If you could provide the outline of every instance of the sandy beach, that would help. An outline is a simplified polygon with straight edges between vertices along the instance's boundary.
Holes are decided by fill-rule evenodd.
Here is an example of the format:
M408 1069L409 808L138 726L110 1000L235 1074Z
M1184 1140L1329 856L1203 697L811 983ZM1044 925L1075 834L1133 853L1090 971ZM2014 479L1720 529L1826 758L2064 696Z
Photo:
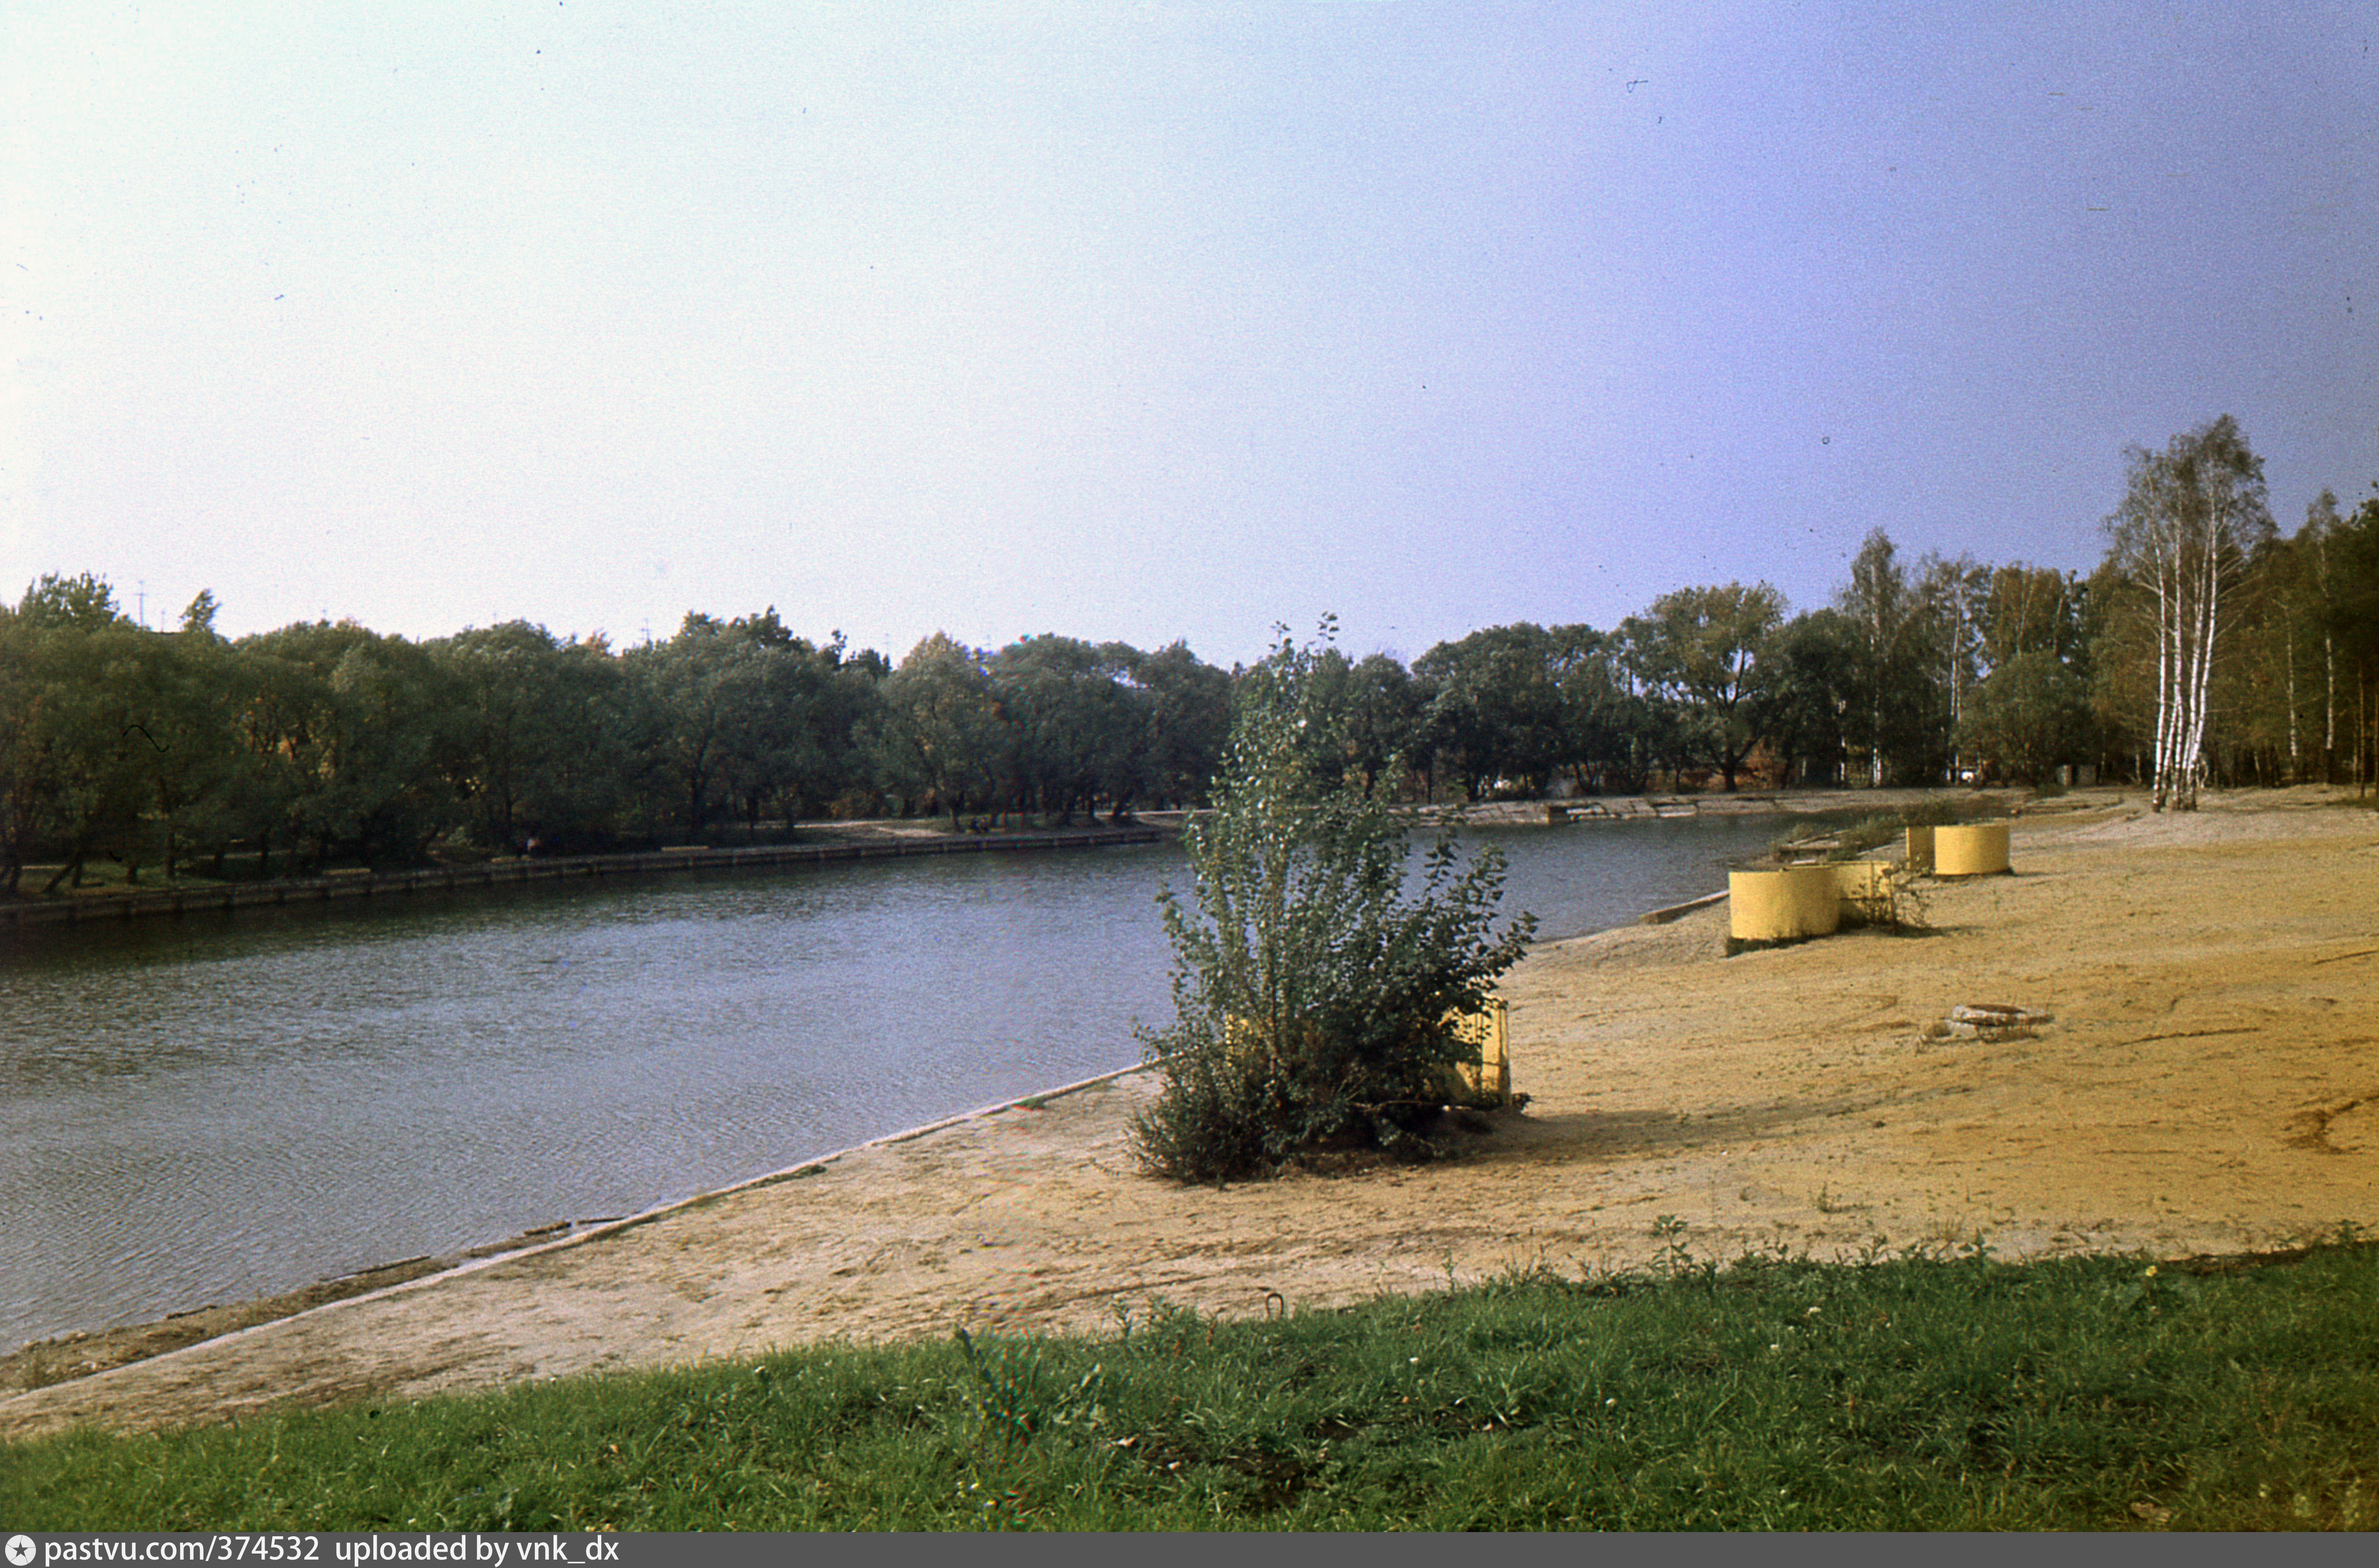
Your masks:
M1823 1259L1980 1242L2005 1258L2104 1249L2170 1256L2246 1251L2379 1224L2379 819L2336 790L2215 796L2194 815L2154 817L2140 803L2019 820L2012 875L1920 886L1926 931L1869 931L1725 958L1726 906L1538 948L1508 979L1516 1085L1530 1101L1460 1159L1434 1165L1185 1190L1135 1170L1126 1122L1150 1087L1140 1072L856 1151L625 1225L449 1270L78 1377L76 1345L44 1346L40 1385L0 1396L0 1436L24 1437L86 1423L131 1429L242 1418L272 1405L389 1399L831 1341L946 1335L955 1327L1102 1332L1158 1299L1224 1316L1323 1306L1541 1264L1564 1272L1646 1265L1661 1248L1653 1227L1673 1217L1697 1258L1772 1250ZM1940 1021L1960 1003L2012 1003L2052 1020L1998 1041L1944 1035Z

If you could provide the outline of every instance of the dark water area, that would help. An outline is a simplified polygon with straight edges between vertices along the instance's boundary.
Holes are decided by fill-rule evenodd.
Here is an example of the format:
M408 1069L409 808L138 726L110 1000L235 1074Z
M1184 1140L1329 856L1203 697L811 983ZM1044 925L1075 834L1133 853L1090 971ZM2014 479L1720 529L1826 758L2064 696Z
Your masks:
M403 1257L449 1252L552 1223L625 1214L976 1106L997 1103L1139 1061L1132 1023L1165 1021L1171 957L1153 902L1160 883L1186 881L1180 849L1168 843L1033 855L878 861L774 874L540 886L352 906L265 909L27 931L0 942L0 1346L278 1292ZM1505 909L1537 912L1540 941L1580 935L1722 887L1724 864L1767 845L1775 818L1713 818L1475 833L1510 857Z

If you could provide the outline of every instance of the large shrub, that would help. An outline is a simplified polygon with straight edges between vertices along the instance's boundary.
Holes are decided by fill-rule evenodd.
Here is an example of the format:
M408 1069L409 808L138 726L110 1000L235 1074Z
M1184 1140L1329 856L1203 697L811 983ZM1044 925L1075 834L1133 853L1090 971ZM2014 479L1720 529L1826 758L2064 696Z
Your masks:
M1187 903L1169 887L1160 897L1175 954L1175 1022L1142 1038L1161 1075L1160 1097L1134 1121L1136 1148L1149 1169L1182 1180L1216 1180L1274 1173L1298 1157L1329 1149L1375 1148L1415 1158L1434 1152L1431 1129L1447 1101L1454 1067L1479 1055L1450 1029L1451 1017L1479 1007L1493 980L1522 956L1534 919L1521 914L1498 936L1492 927L1504 877L1501 853L1491 848L1465 862L1448 825L1416 866L1404 820L1347 781L1325 788L1322 766L1344 742L1315 691L1316 654L1285 638L1242 681L1210 814L1192 819L1186 835L1194 885Z

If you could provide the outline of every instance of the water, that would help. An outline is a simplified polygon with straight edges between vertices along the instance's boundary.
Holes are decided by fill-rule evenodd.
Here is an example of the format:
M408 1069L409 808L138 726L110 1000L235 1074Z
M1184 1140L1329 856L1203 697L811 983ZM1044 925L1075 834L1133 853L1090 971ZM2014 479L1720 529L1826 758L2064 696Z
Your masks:
M551 1223L628 1213L901 1128L1138 1061L1131 1024L1168 1014L1170 954L1153 901L1160 880L1185 878L1178 848L1158 844L1038 855L881 861L779 874L573 885L33 930L0 941L0 1345L277 1292L406 1256L443 1253ZM1710 819L1481 833L1511 857L1505 909L1536 911L1540 939L1578 935L1721 887L1725 860L1758 850L1775 830L1766 818Z

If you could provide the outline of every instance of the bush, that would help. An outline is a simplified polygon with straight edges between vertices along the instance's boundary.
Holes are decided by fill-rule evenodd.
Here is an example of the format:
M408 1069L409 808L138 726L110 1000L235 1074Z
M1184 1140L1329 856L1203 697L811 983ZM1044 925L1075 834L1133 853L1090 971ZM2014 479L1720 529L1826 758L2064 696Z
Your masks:
M1431 1131L1446 1103L1454 1067L1479 1055L1451 1027L1524 952L1534 919L1523 913L1498 937L1492 928L1504 877L1502 856L1491 848L1465 864L1448 823L1416 869L1404 820L1346 782L1324 788L1317 764L1342 750L1342 738L1314 690L1315 654L1284 639L1244 680L1209 814L1192 818L1185 832L1195 887L1188 905L1169 887L1159 897L1175 955L1173 1025L1141 1036L1160 1074L1160 1097L1134 1121L1135 1148L1148 1169L1181 1180L1218 1180L1273 1174L1297 1159L1328 1150L1376 1149L1414 1159L1439 1152Z

